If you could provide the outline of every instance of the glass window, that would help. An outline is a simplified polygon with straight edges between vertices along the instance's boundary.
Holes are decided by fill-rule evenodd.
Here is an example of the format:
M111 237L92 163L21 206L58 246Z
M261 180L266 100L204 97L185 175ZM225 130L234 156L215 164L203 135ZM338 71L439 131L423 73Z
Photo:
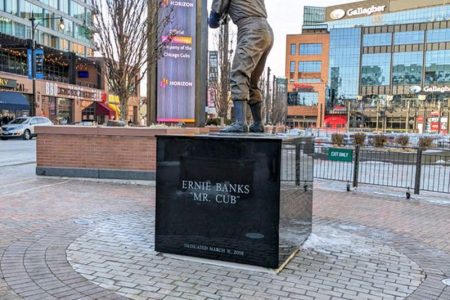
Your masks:
M332 96L328 105L332 106L338 104L343 100L354 99L359 95L359 88L361 33L361 28L345 28L343 29L333 29L330 33L330 63L329 84L332 91Z
M321 61L300 61L299 64L299 72L306 73L320 73L321 71Z
M365 34L363 38L363 45L364 47L375 46L384 46L391 45L392 43L392 34L390 33L380 33L378 34Z
M404 53L394 53L393 60L393 76L392 80L394 85L404 85L421 84L423 63L423 52L406 52Z
M395 45L408 44L419 44L424 42L424 31L412 31L410 32L396 32L394 35L394 43Z
M320 55L322 52L322 44L301 44L300 47L299 51L300 55Z
M74 33L73 28L74 22L67 19L64 19L64 34L71 36L73 36L73 31Z
M39 0L42 2L47 5L52 7L56 9L58 8L58 0Z
M5 1L5 12L9 13L10 14L17 15L18 13L18 5L17 0L8 0L10 1Z
M319 95L317 92L297 92L295 93L289 93L288 96L288 105L293 106L316 106L318 105Z
M75 23L75 28L74 37L79 40L86 41L84 42L89 42L89 40L88 33L89 35L88 29L84 26L76 24Z
M295 61L291 61L290 64L290 72L292 73L296 72L295 71L296 62Z
M35 21L41 24L43 22L40 20L38 20L44 16L44 12L42 8L27 1L21 0L20 1L20 17L27 19L31 18L31 16L33 13L37 20Z
M306 25L321 23L325 22L325 20L326 8L322 7L318 7L306 6L304 8L304 13L303 18L305 26Z
M69 41L65 39L60 38L59 41L60 39L60 49L64 51L69 51Z
M11 35L13 34L13 24L11 20L5 18L1 18L3 19L0 19L0 32Z
M85 17L86 22L86 26L92 26L93 24L93 18L91 10L87 9L86 10L86 19Z
M59 10L63 11L64 13L69 14L69 0L60 0Z
M14 25L14 35L17 37L25 39L28 38L27 35L26 29L25 25L16 23Z
M428 43L441 42L445 42L450 41L450 29L446 28L448 29L443 29L429 30L427 33L427 41Z
M294 43L290 45L290 55L296 55L296 44Z
M429 85L434 84L450 84L450 50L442 50L440 51L430 51L426 53L426 62L425 79L425 83Z
M361 78L361 84L367 86L372 86L389 85L390 83L391 53L382 53L380 54L367 54L363 55L362 59Z
M71 16L72 16L80 20L84 20L85 18L85 8L79 4L73 1L71 1L71 5L70 12Z

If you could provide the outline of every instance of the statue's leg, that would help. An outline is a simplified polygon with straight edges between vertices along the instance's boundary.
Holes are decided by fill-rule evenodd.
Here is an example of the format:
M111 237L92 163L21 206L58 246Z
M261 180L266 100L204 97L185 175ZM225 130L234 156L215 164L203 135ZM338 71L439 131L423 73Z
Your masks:
M273 45L273 34L270 28L269 33L266 40L267 44L266 50L262 51L262 55L255 68L251 75L250 82L250 87L249 94L250 98L248 102L252 113L253 120L253 124L249 128L249 132L260 133L264 133L264 128L262 120L262 108L263 96L261 91L259 87L259 82L260 78L264 71L267 58L270 52Z
M238 32L237 46L232 66L230 81L231 87L231 96L234 103L235 118L233 124L225 128L222 132L234 132L239 133L249 131L246 122L245 104L250 98L251 82L252 75L259 64L264 54L271 44L273 39L269 41L270 35L261 23L251 23L239 27ZM263 64L262 69L265 69Z

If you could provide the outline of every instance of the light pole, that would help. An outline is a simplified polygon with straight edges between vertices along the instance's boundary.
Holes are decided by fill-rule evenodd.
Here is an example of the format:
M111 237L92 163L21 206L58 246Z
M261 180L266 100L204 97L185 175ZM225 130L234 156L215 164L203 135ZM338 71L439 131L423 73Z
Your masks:
M39 23L36 23L36 17L35 19L33 12L30 19L29 17L29 21L31 22L31 34L32 34L31 38L32 42L31 49L31 59L32 93L31 116L33 116L37 113L35 108L37 100L36 97L36 62L35 55L36 45L35 36L35 32ZM60 20L59 25L60 30L64 30L65 24L64 26L64 21L62 17L48 17L46 18L39 18L39 20Z

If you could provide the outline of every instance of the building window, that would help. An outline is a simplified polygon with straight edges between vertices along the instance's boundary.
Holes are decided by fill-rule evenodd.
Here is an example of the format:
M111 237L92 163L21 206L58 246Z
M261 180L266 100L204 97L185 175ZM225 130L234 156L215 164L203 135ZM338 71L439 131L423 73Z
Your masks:
M288 93L288 105L291 106L316 106L318 105L318 101L319 95L317 92L295 92L293 93Z
M394 53L393 60L394 67L393 70L393 76L392 80L394 85L407 85L420 84L422 80L423 56L423 52L406 52L404 53Z
M3 33L11 35L13 34L13 24L10 20L4 19L0 19L0 32Z
M299 72L304 73L320 73L321 71L321 61L300 61L299 64Z
M63 11L64 13L69 14L69 0L60 0L60 5L59 10Z
M361 41L362 37L361 32L361 28L346 28L342 29L335 29L330 31L330 55L329 84L332 91L329 105L335 105L338 101L346 99L355 99L359 94L360 61L361 45Z
M301 44L300 47L299 51L300 55L320 55L322 52L322 44Z
M361 84L365 86L373 86L390 85L390 75L391 57L391 53L382 53L380 54L364 54L362 58L361 79Z
M6 1L5 4L5 12L13 15L17 15L18 14L18 10L17 1L13 0L14 1Z
M425 82L427 85L436 84L450 84L450 50L443 50L441 51L430 51L426 53L426 61Z
M290 55L296 55L296 50L297 52L296 48L296 44L294 43L290 45Z
M326 9L322 7L317 7L305 6L304 9L304 18L303 16L304 21L304 25L308 25L320 23L324 23L325 21Z
M73 1L71 1L70 5L70 12L71 16L78 19L82 21L85 19L85 15L86 11L84 7L77 3Z
M396 32L394 35L394 44L396 45L409 44L419 44L424 43L424 31L412 31L410 32Z
M290 73L294 73L295 71L296 62L295 61L291 61L290 64Z
M427 33L427 41L428 43L445 42L450 41L450 29L446 28L448 29L443 29L429 30Z
M363 38L363 45L364 47L375 46L387 46L392 44L392 34L390 33L381 33L377 34L365 34Z

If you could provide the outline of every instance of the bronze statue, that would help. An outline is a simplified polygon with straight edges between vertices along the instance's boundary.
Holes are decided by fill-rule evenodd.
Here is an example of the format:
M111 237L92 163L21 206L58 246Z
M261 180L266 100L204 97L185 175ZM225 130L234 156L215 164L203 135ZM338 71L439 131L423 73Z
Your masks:
M228 133L245 133L249 131L253 133L260 133L264 132L262 120L262 106L263 96L258 86L259 80L264 70L267 57L273 45L273 32L267 21L267 15L264 0L213 0L212 9L208 21L210 28L218 28L223 20L229 15L238 28L238 33L237 44L231 72L231 94L234 105L234 123L221 131ZM250 107L253 119L253 123L249 128L246 123L246 108L247 102Z

